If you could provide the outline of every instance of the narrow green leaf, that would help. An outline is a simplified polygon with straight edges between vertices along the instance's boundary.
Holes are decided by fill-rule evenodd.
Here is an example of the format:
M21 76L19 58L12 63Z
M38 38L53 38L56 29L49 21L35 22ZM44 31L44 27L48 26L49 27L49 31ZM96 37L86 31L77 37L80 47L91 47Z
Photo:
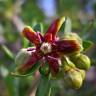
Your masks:
M65 20L60 29L60 33L59 34L60 38L65 38L63 37L70 34L68 33L72 33L71 32L72 27L71 29L72 26L71 21L69 17L65 17ZM62 36L62 34L63 34L63 35Z
M39 23L35 25L34 24L33 29L37 32L38 31L43 33L43 27L42 23Z
M13 78L13 77L9 75L4 79L7 87L8 88L9 96L19 96L19 89L18 91L19 87L19 78Z
M36 95L34 96L50 96L51 92L50 77L50 75L48 78L44 76L41 76L41 78L39 84L37 88Z
M8 49L8 47L4 45L1 46L1 47L4 52L12 59L14 59L14 54L10 51L12 50Z
M41 64L37 63L29 70L27 70L29 71L25 73L27 74L21 74L16 71L11 72L11 75L18 77L22 77L29 76L33 75L40 67L40 65ZM17 69L16 67L15 71Z
M29 46L29 42L26 38L22 38L22 46L23 48L27 48Z
M83 40L83 46L85 52L88 48L92 47L93 43L93 42L85 40L84 42Z
M3 77L5 83L8 91L8 96L19 96L19 93L18 90L19 92L18 87L18 78L13 78L13 77L9 75L9 70L4 66L0 66L0 72ZM15 86L15 87L14 88L14 86Z
M70 33L72 28L72 24L70 18L68 17L65 18L65 23L64 34L69 34Z

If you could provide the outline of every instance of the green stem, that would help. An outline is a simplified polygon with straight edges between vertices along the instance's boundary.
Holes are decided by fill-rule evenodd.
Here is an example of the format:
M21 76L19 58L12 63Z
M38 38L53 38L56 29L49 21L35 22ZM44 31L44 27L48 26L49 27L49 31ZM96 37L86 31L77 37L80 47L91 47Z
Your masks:
M49 75L48 77L42 76L41 75L41 79L37 88L36 95L34 96L50 96L51 94L51 87L50 80L51 76Z
M48 96L52 96L51 95L52 88L50 87L49 91Z
M3 45L1 45L2 50L7 54L5 55L9 55L7 56L11 58L10 59L14 60L14 54L10 51L12 50L9 50L7 46Z

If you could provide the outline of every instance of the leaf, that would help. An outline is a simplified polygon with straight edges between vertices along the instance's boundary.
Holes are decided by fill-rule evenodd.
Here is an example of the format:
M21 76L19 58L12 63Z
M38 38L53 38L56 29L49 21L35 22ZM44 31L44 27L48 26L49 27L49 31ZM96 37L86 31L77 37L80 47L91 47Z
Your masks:
M44 33L43 32L43 25L40 23L36 24L33 26L34 31L38 32L37 31Z
M19 96L19 93L18 90L19 92L18 87L18 78L13 78L13 77L9 75L9 70L4 66L0 66L0 72L3 77L3 79L6 85L8 92L8 96ZM15 86L15 87L14 88L14 86Z
M4 79L6 84L6 85L8 89L9 96L19 96L19 89L18 91L19 87L19 78L13 78L13 77L9 75ZM14 88L14 86L15 86L15 87Z
M50 75L48 78L44 76L41 76L41 78L39 84L37 88L36 95L34 96L50 96L51 92L50 77Z
M84 51L85 51L91 47L92 47L93 43L93 42L85 40L83 41L83 45Z
M14 72L15 71L11 72L11 75L19 77L31 76L33 74L39 69L40 65L41 64L37 63L25 74L21 74L16 71ZM16 69L15 68L15 70L16 70Z
M27 48L29 45L29 41L25 38L23 38L22 41L22 46L23 48Z
M72 26L71 21L69 17L66 17L65 19L65 23L64 34L69 34L71 32Z
M1 47L6 54L12 59L14 60L14 54L10 51L12 50L9 50L7 46L3 45Z
M72 27L71 29L72 26L71 21L69 17L65 17L65 20L60 29L60 34L59 32L60 38L64 38L64 36L69 35L69 32L70 34ZM63 34L63 35L62 36L62 34Z

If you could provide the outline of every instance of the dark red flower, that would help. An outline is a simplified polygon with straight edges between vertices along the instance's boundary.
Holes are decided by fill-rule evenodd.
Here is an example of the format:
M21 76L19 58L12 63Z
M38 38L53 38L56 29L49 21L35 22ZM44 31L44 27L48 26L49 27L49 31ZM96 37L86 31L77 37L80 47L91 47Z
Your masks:
M61 61L60 57L61 55L59 54L68 54L79 51L80 50L80 46L79 42L78 42L75 40L70 40L62 39L61 41L60 37L59 39L57 34L59 30L63 23L64 23L65 19L64 17L57 19L53 22L44 36L41 36L43 35L39 32L36 32L30 27L29 26L25 27L22 33L24 37L26 37L29 41L33 43L35 47L34 52L32 48L31 48L26 51L32 51L32 54L29 59L27 63L20 65L18 69L16 70L22 73L23 74L24 74L29 70L35 65L37 61L42 61L43 59L41 58L45 58L44 59L49 65L50 71L53 76L59 72L59 66L61 66ZM42 66L42 63L44 63L44 62L40 62Z

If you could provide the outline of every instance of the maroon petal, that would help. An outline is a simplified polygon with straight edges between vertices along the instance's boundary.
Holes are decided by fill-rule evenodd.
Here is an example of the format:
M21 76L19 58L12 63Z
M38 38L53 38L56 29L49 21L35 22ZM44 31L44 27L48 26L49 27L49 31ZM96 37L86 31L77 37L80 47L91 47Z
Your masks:
M39 45L40 43L40 39L37 34L35 31L34 33L34 31L31 27L27 26L23 29L22 35L28 39L28 40L36 45Z
M32 54L27 63L23 64L22 64L17 68L17 72L19 72L21 74L25 74L30 71L33 66L34 66L36 62L42 58L42 54L41 54L39 50L39 52L37 51L32 51Z
M47 33L51 33L52 35L52 40L55 40L56 39L56 35L59 30L64 22L65 21L65 17L62 17L57 19L53 22L52 23L49 27L48 30L45 35L45 37Z
M44 40L45 42L49 42L52 41L52 34L51 33L47 33L46 35L45 33Z
M59 61L60 59L52 57L53 56L48 56L47 58L49 65L52 76L55 76L59 71Z
M37 32L37 36L39 39L40 43L44 42L44 39L40 32Z
M56 41L52 46L52 50L55 51L60 52L66 54L68 54L80 51L80 47L81 49L79 42L78 42L75 40L64 40L60 41Z
M55 58L59 58L60 57L58 52L52 52L48 54L50 56Z

